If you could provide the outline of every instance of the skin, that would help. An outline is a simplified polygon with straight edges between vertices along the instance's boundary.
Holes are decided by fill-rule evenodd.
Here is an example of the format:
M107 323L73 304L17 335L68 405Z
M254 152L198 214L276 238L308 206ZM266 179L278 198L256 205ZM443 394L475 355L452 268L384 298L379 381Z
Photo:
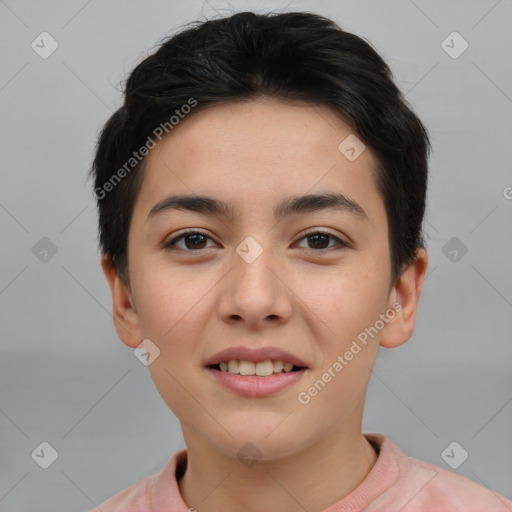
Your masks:
M427 266L427 253L419 248L415 262L404 271L397 283L392 283L386 212L375 182L376 159L368 146L355 161L349 161L337 147L353 130L327 108L263 99L218 105L185 118L147 157L144 181L135 204L128 242L130 287L122 283L105 254L101 262L112 293L115 326L122 341L133 349L148 337L162 352L148 368L161 397L180 420L188 455L188 467L178 486L185 503L200 512L245 510L320 511L347 495L365 479L378 456L362 434L362 417L366 391L379 344L390 349L406 342L413 332L420 293ZM269 397L245 398L219 386L203 367L206 359L225 348L236 345L281 347L303 359L309 367L301 381ZM273 207L285 197L323 192L341 192L365 210L367 218L335 210L300 213L275 223ZM371 325L397 301L403 306L400 312L306 405L299 403L297 394L308 389L347 350L360 332ZM185 211L169 211L146 220L152 207L169 194L207 195L232 203L238 214L232 219ZM264 252L253 262L248 264L235 250L248 235L256 239ZM187 229L211 232L198 248L183 238L170 250L161 247ZM261 457L251 468L240 462L236 453L249 441L261 451ZM350 244L347 248L331 237L319 242L306 237L306 230L330 234Z

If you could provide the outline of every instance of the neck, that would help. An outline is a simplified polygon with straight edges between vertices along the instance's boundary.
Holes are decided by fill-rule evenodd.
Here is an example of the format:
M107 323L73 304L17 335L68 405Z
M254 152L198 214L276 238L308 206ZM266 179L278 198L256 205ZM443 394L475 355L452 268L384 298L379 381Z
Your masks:
M240 510L251 512L266 510L278 510L282 512L295 512L300 509L316 512L321 511L345 497L365 479L377 460L375 450L363 436L360 428L351 434L342 429L325 436L307 449L282 459L271 461L258 461L250 467L244 465L236 458L229 457L189 434L187 445L187 470L178 484L182 498L188 506L199 512L234 512Z

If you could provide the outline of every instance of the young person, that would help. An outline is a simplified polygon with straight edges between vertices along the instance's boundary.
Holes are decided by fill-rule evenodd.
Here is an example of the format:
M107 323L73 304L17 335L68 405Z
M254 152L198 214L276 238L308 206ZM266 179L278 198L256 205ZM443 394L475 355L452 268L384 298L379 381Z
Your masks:
M120 491L97 508L105 512L171 512L298 511L511 511L512 503L467 478L404 455L388 436L361 432L366 391L378 347L398 347L411 337L428 260L422 235L430 144L426 130L400 93L385 62L368 43L319 15L301 12L263 15L246 12L197 24L171 37L133 70L126 84L124 105L105 123L91 172L98 202L102 266L112 293L115 326L122 342L133 349L142 350L158 392L180 421L186 448L172 455L163 469Z

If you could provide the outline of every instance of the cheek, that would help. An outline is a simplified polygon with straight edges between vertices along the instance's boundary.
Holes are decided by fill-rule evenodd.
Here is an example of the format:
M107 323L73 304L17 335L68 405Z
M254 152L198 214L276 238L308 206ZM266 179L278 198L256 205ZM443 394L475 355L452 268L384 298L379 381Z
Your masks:
M138 288L138 298L141 305L139 316L143 335L153 341L160 348L160 356L148 367L152 378L159 393L170 409L176 412L180 418L186 418L190 407L191 394L196 397L202 396L197 374L197 340L200 340L211 305L208 301L208 291L213 285L206 280L183 269L178 272L174 269L158 268L155 264L140 274L141 284ZM199 410L191 415L197 415L197 422L202 422Z
M358 273L348 275L343 279L330 279L330 292L328 296L324 296L322 309L318 309L322 319L330 327L329 336L316 338L319 357L318 364L312 376L302 389L304 402L299 401L314 421L322 422L329 418L334 422L340 421L364 401L365 392L378 349L381 330L376 333L373 329L385 307L387 275L369 270L366 274ZM320 307L319 294L315 299ZM333 407L325 406L333 403Z
M387 286L389 277L385 266L369 263L361 263L361 268L337 272L327 279L323 278L325 285L321 293L317 293L314 297L314 310L320 312L320 316L330 328L331 335L335 337L336 341L335 345L340 348L353 339L363 330L373 324L384 310L387 300Z
M176 333L184 330L197 328L201 321L200 311L206 306L204 300L213 284L213 280L205 275L203 278L190 268L186 269L181 268L179 272L175 269L169 268L161 268L153 263L148 263L146 270L138 273L138 279L135 284L135 291L137 302L140 306L138 310L140 323L145 336L158 338L167 344L171 338L174 338Z

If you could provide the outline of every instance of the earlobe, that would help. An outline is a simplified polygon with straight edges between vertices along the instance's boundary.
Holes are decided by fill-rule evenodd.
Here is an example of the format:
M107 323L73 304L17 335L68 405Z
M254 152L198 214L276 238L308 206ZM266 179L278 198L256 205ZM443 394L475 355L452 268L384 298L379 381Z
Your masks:
M421 248L417 250L415 261L404 270L398 282L392 289L389 295L389 301L388 308L393 308L396 313L395 317L386 326L382 333L380 340L380 345L387 348L394 348L403 344L411 337L414 330L419 299L428 264L428 256L425 249Z
M118 335L124 344L132 348L139 346L143 338L141 332L138 314L134 306L129 287L121 281L115 268L110 261L108 255L104 254L101 257L101 263L103 270L111 291L112 299L114 324Z

